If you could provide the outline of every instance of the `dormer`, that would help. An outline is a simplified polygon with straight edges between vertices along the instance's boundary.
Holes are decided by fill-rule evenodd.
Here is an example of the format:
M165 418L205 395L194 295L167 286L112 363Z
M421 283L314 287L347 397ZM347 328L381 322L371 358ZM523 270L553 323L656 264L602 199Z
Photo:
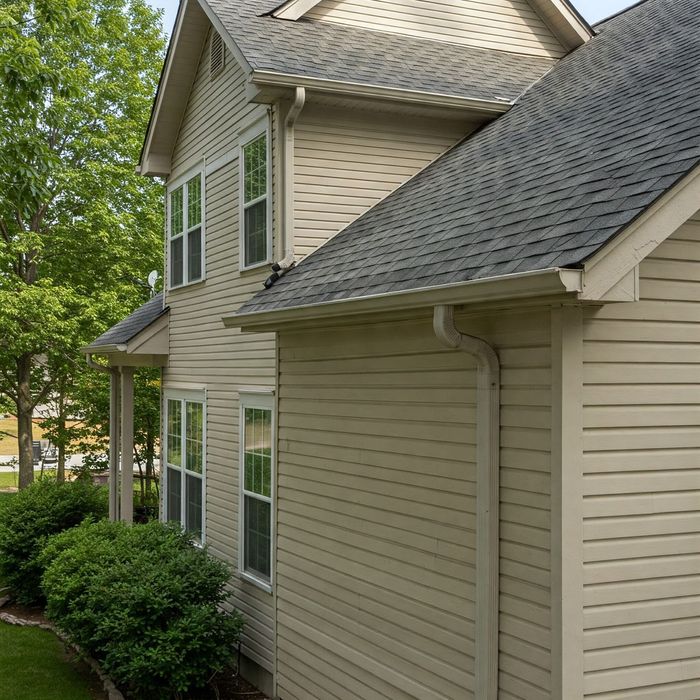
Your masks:
M592 35L589 26L568 3L557 0L452 0L440 2L432 0L289 0L277 8L272 14L276 18L295 21L302 19L364 28L370 30L404 35L429 40L551 58L559 58L586 41Z

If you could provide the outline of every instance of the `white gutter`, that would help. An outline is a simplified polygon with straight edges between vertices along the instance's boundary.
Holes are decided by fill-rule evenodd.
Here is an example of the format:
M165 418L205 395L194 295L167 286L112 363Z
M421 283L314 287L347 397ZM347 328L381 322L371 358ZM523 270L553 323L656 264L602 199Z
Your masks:
M500 384L500 363L496 351L484 339L462 334L456 329L454 318L454 305L436 305L434 309L433 325L435 334L443 345L468 353L477 360L476 477L477 543L476 562L475 697L481 700L496 700L498 690L499 552Z
M294 194L295 190L294 165L294 151L295 147L294 134L294 128L297 120L306 102L306 92L304 87L296 86L295 91L295 97L285 119L283 135L284 145L283 165L284 169L283 178L283 218L284 256L281 260L273 265L273 271L281 276L295 263L294 236Z
M264 86L295 88L301 87L317 92L339 94L347 96L373 98L437 107L458 109L491 116L503 114L512 107L512 102L505 100L483 100L417 90L396 88L353 82L319 78L261 70L254 70L250 76L250 82L259 87Z
M579 270L552 268L546 270L512 274L445 285L371 295L355 298L334 300L310 305L275 309L238 314L232 313L221 318L225 327L239 327L249 330L274 328L283 324L342 316L346 317L364 313L395 312L430 307L440 304L476 304L528 298L557 297L580 293L583 288L583 272Z

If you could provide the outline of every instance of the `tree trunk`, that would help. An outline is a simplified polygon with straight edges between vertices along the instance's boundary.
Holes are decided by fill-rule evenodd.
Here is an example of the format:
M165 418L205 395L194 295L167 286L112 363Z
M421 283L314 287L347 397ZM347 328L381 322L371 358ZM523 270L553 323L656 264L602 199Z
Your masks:
M66 446L66 411L67 413L66 403L63 390L61 391L58 400L57 435L59 436L57 448L58 449L57 462L57 482L62 484L65 480Z
M18 384L17 407L19 466L19 488L22 489L30 485L34 479L33 456L33 405L31 393L31 378L32 356L28 354L24 354L17 359L17 378Z
M150 499L151 494L154 474L155 444L156 438L154 430L150 426L147 432L146 445L146 479L147 491Z
M65 473L66 451L65 445L61 442L58 446L57 473L56 477L58 483L63 483L65 480Z

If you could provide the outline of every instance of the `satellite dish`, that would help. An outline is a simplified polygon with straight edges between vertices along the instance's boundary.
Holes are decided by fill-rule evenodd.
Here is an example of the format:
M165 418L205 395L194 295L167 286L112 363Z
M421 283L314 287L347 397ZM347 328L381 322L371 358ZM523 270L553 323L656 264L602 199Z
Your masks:
M157 270L153 270L153 271L149 273L147 280L149 286L151 290L151 296L155 295L156 291L156 284L159 278L159 273Z

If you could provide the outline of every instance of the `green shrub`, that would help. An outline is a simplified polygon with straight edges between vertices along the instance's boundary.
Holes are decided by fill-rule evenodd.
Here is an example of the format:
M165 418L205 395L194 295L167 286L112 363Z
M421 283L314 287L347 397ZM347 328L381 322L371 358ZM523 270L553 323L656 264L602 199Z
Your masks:
M47 602L47 615L78 644L100 661L105 671L134 697L165 698L202 686L231 660L242 628L242 619L238 613L227 614L220 611L230 573L227 566L193 545L187 535L175 527L153 521L144 525L130 526L120 523L102 522L84 525L50 539L41 559L46 568L43 581Z
M26 604L42 602L41 577L43 570L38 559L47 537L71 528L86 519L95 520L105 517L108 512L108 498L106 489L98 487L82 480L60 484L51 479L41 479L17 494L0 511L0 577L12 590L19 601Z

